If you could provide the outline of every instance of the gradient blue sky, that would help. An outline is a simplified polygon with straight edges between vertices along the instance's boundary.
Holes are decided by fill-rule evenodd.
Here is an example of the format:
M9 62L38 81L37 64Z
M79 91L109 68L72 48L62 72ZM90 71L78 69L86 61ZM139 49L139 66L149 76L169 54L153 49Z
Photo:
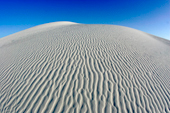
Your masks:
M102 0L60 0L62 1L54 0L0 0L0 38L31 27L42 24L51 22L62 21L70 21L79 23L92 24L107 24L120 25L129 27L137 29L160 37L165 38L170 40L170 0Z

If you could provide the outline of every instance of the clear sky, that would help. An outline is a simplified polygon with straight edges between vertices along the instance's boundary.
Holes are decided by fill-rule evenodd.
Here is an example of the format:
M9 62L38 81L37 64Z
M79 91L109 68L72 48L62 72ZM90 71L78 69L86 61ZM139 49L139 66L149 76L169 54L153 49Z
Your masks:
M107 24L120 25L129 27L133 28L170 40L170 0L59 0L4 0L0 0L0 38L31 27L42 24L51 22L62 21L68 21L80 23L91 24Z

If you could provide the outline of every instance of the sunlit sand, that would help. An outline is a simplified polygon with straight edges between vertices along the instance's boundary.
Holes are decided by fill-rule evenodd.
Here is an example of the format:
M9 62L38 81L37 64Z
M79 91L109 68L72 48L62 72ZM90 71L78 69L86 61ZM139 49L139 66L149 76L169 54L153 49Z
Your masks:
M80 24L69 22L55 22L34 27L0 39L0 112L4 113L9 112L13 113L14 112L52 113L52 112L59 113L65 112L66 113L86 113L84 112L93 113L118 113L166 113L170 113L170 41L127 27L111 25Z

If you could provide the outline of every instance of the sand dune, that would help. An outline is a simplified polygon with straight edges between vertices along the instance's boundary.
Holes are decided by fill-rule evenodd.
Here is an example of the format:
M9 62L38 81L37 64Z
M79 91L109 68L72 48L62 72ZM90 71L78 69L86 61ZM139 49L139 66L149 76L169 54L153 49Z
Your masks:
M69 113L86 113L84 112L93 113L134 113L170 113L170 41L133 29L121 26L107 25L97 25L79 24L68 22L58 22L37 26L0 39L0 112L3 113L12 112L21 113L25 112L44 113L60 113L64 112Z

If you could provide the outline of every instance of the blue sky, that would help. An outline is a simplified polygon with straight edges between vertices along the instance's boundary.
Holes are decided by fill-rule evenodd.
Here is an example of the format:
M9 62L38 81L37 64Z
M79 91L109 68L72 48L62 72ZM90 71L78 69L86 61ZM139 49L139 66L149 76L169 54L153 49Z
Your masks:
M102 0L60 0L62 1L54 0L0 0L0 38L31 27L42 24L51 22L62 21L70 21L79 23L92 24L107 24L120 25L129 27L137 29L160 37L165 38L170 40L170 0Z

